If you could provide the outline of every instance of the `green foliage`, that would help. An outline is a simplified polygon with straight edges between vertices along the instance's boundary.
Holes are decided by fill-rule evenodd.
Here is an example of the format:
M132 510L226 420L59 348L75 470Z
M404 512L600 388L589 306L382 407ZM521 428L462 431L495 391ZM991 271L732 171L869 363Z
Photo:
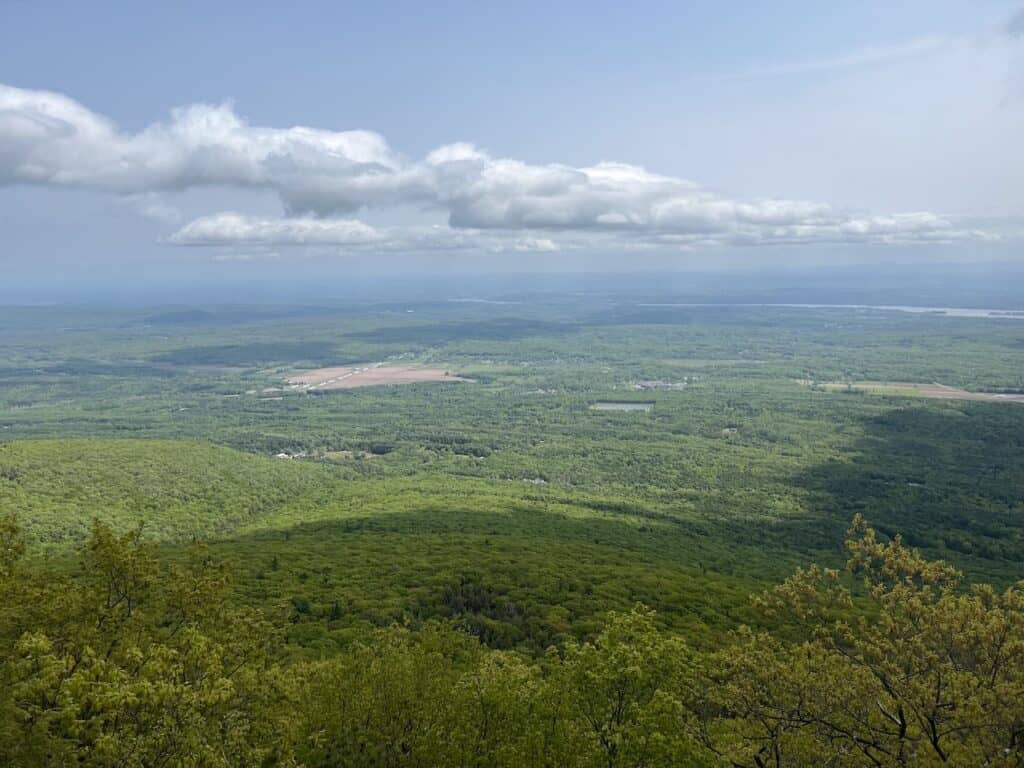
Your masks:
M648 608L612 614L592 642L567 641L538 658L489 649L465 633L434 621L416 629L396 625L366 633L342 653L311 662L276 655L273 626L257 613L232 607L224 571L201 546L185 562L168 564L135 532L120 534L96 524L82 550L81 571L69 579L12 561L0 583L0 597L9 608L0 618L0 760L9 765L166 766L287 765L320 766L564 766L575 768L666 766L928 766L1021 765L1024 755L1024 584L999 593L985 584L960 592L960 573L943 563L928 561L896 540L884 543L858 518L848 538L850 572L864 576L864 595L855 599L837 572L811 566L756 600L764 611L785 615L796 640L744 628L709 651L692 649L677 635L662 631Z
M12 569L25 552L25 543L19 526L13 513L7 513L0 520L0 578L5 578L11 575Z
M259 521L284 505L300 507L338 487L343 470L305 464L284 467L284 462L199 443L157 441L89 440L40 440L0 444L0 464L16 471L16 479L0 482L0 509L17 510L31 541L46 544L83 540L96 516L122 530L142 525L152 539L178 541L223 535Z
M631 766L696 764L698 751L681 726L689 716L680 693L685 691L693 678L694 657L680 639L662 636L657 631L652 613L640 607L629 614L611 616L605 629L594 643L568 646L560 674L559 685L573 692L572 706L574 714L583 720L591 741L595 738L601 755L598 763L610 766Z
M849 532L850 571L862 575L869 606L850 617L851 597L834 572L818 568L801 571L759 601L766 610L788 613L809 638L793 646L765 634L742 633L737 643L715 653L709 666L701 709L710 714L701 730L708 746L737 765L801 765L928 766L1022 765L1024 753L1024 582L1001 593L981 583L964 592L957 590L963 575L943 562L929 562L896 539L883 544L859 517Z
M979 403L813 390L795 380L933 381L982 390L1023 388L1021 322L823 308L645 306L647 295L609 307L604 297L552 296L515 306L417 302L401 309L359 306L214 308L169 313L180 333L169 335L164 311L7 309L0 353L0 438L15 442L10 456L0 455L0 505L21 510L31 538L59 543L84 536L91 519L111 500L110 518L130 528L140 514L159 539L227 536L285 513L295 522L308 522L349 492L331 479L399 480L458 489L465 479L486 483L508 510L542 493L562 504L680 525L679 559L717 573L776 580L807 557L838 564L834 543L853 513L867 513L886 534L902 531L909 541L964 568L970 576L1006 585L1016 577L1024 550L1020 523L1024 408L1012 403ZM354 361L434 364L477 379L473 385L422 384L322 392L318 396L288 390L283 380L297 368ZM256 454L307 453L308 457L276 468L232 454L210 452L209 442ZM25 446L22 438L189 441L156 449L153 443ZM591 402L640 398L655 403L651 414L589 411ZM686 384L676 389L632 392L639 380ZM319 474L306 472L324 451L336 455ZM767 541L777 555L758 554ZM156 470L166 462L169 480Z
M268 626L257 613L232 608L223 601L225 581L221 570L198 549L186 566L161 567L152 548L135 532L120 535L105 526L95 525L83 551L81 574L70 580L26 569L0 582L0 597L7 608L0 623L3 661L0 671L4 691L0 700L0 762L6 765L156 766L161 765L215 766L264 765L270 760L289 762L287 743L282 741L271 705L278 697L276 674L267 664Z
M278 307L146 312L64 308L0 309L0 763L15 765L601 766L1022 765L1022 643L1020 565L1024 558L1024 408L1012 403L944 401L805 386L795 380L933 381L983 391L1024 390L1024 326L1018 322L820 308L646 306L591 296L550 296L521 305L414 304L400 307ZM443 366L476 384L430 384L300 393L283 382L295 369L353 361ZM653 402L648 413L591 411L594 400ZM857 522L849 540L850 574L837 544L851 516L870 515L878 534ZM811 561L771 593L747 599ZM640 381L671 385L636 391Z

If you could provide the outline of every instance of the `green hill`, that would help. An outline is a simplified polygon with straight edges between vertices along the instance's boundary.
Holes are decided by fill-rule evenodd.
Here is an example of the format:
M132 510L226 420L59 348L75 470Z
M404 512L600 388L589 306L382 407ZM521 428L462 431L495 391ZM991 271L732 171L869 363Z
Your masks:
M262 457L197 442L145 440L77 439L73 440L32 440L0 444L0 509L17 512L29 539L49 545L83 538L96 517L122 530L143 524L148 538L164 541L219 537L261 520L286 504L295 504L340 483L337 471L320 465Z

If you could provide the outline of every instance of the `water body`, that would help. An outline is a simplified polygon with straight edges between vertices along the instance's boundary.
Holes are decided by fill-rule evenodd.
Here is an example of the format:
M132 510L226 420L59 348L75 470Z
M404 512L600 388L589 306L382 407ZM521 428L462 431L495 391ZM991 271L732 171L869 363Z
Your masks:
M446 301L453 303L471 303L495 305L518 305L524 303L520 301L504 300L499 300L483 298L450 298Z
M1024 310L989 309L984 308L934 307L922 307L902 305L825 304L773 303L643 303L636 305L643 307L685 307L689 308L706 307L764 307L824 309L851 309L905 312L919 314L928 314L949 317L1010 319L1024 320Z

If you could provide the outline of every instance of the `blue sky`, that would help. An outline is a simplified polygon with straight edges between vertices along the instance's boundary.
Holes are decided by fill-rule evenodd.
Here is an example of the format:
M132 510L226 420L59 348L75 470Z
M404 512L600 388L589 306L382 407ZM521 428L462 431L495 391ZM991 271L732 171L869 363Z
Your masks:
M4 219L0 261L11 279L44 280L57 274L101 276L307 272L555 269L692 268L727 263L1017 259L1024 206L1024 28L1021 5L1003 2L809 3L541 3L487 4L56 3L5 1L0 15L0 204Z

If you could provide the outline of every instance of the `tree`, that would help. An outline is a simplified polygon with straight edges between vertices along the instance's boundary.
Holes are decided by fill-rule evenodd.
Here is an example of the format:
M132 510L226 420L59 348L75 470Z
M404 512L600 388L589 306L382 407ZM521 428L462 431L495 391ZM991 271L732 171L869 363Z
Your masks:
M14 567L24 553L25 545L14 513L9 513L0 518L0 579L7 579L11 574Z
M836 572L815 567L800 571L758 602L778 618L786 618L810 639L792 646L764 633L742 632L736 643L715 655L706 684L701 732L704 743L737 766L831 765L874 766L967 766L1024 765L1024 592L1021 584L1000 594L986 584L963 589L961 574L943 562L929 562L902 544L899 536L884 544L858 515L847 535L850 573L863 577L864 595L855 600Z
M200 552L185 566L164 570L137 530L123 535L96 523L84 549L81 578L70 580L39 574L1 580L4 605L17 606L16 619L3 622L0 638L3 642L0 762L11 765L153 766L238 766L289 763L290 749L272 710L278 675L265 653L269 630L259 615L231 608L224 599L222 572Z
M694 656L680 638L667 636L656 630L653 611L638 606L628 614L610 614L606 627L595 642L568 646L560 675L560 684L571 693L574 714L581 719L599 758L595 763L610 768L621 766L699 765L703 762L698 756L699 750L680 723L689 717L682 695L693 672Z
M716 650L699 652L658 629L654 612L640 606L625 614L611 613L593 642L569 642L538 659L521 652L488 650L478 639L439 622L374 629L334 656L316 661L279 660L272 653L273 632L261 614L232 607L226 572L200 544L170 565L136 531L120 534L98 523L84 546L79 573L64 577L20 562L24 549L13 517L0 524L0 765L73 765L128 768L294 765L340 768L428 766L582 768L874 766L1024 766L1024 584L998 593L986 584L966 588L959 573L944 563L927 561L897 538L884 542L858 517L848 533L849 574L811 566L755 600L779 629L774 633L744 629Z

